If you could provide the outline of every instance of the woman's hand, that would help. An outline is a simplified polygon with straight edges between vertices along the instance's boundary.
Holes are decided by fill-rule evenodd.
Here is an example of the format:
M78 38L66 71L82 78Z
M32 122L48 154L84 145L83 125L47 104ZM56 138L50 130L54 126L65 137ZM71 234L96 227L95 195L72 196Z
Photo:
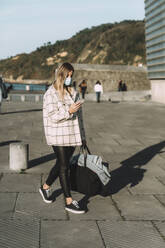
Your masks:
M79 102L75 102L77 103L74 103L70 106L69 111L70 114L72 114L78 111L81 106L81 103Z

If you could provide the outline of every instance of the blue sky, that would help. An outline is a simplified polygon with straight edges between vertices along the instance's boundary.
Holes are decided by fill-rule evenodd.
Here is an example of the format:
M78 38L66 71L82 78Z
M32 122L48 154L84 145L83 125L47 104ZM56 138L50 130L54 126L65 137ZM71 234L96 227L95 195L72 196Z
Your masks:
M27 0L0 0L0 59L6 58L24 52L28 53L34 50L38 47L49 41L53 44L57 40L67 39L84 28L88 28L105 23L110 23L119 22L126 19L131 19L140 20L144 19L144 0L81 0Z

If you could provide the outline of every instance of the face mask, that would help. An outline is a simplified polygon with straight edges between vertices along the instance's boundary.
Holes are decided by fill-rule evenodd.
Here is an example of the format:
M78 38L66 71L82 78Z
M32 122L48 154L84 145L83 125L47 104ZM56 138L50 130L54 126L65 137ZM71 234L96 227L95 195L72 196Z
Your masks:
M71 77L67 77L64 82L64 83L66 86L70 86L72 83L72 78Z

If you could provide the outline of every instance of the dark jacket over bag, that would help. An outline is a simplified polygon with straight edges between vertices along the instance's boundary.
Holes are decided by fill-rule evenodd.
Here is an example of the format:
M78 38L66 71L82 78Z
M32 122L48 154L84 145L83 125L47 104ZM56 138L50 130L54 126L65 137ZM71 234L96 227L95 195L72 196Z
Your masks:
M1 81L3 80L0 80L0 87L2 91L2 97L5 99L8 97L6 85Z
M88 196L92 196L95 195L100 194L103 188L110 180L110 175L107 168L107 170L104 169L105 164L101 166L99 162L101 158L95 155L91 155L89 149L87 148L86 147L86 151L82 150L81 153L75 156L71 159L70 166L70 167L71 189L78 192L82 193ZM82 160L84 163L84 165L82 165Z

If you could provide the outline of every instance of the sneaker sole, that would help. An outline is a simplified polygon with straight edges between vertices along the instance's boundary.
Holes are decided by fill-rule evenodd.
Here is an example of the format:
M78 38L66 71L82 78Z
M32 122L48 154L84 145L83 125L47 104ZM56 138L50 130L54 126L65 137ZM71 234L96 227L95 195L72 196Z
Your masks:
M50 203L48 204L52 203L51 199L50 201L45 199L41 189L39 189L39 193L40 193L42 197L44 202L46 203Z
M86 212L84 210L78 211L70 209L66 207L65 206L65 210L66 210L73 213L78 214L82 214Z

